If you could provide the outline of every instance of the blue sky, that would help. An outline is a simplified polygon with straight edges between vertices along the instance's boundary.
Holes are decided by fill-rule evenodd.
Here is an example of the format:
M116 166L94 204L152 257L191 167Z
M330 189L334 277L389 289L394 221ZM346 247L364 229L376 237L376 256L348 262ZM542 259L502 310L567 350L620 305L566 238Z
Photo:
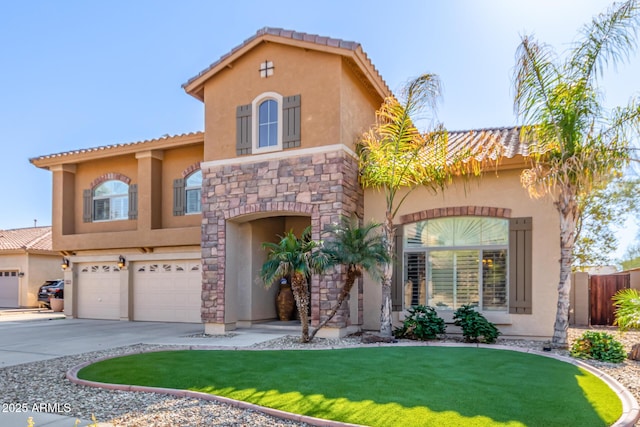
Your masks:
M51 173L32 167L28 158L69 150L155 138L161 136L203 130L203 104L183 92L182 84L266 25L360 42L390 87L395 91L409 78L424 72L438 73L444 84L444 98L437 115L448 129L457 130L515 125L516 121L512 107L512 77L516 49L522 34L532 34L562 52L575 38L580 27L610 4L604 0L466 0L364 1L326 0L321 2L289 1L138 0L82 1L43 1L24 0L0 2L0 85L0 136L1 140L0 197L4 201L0 221L0 229L51 224ZM632 93L640 91L640 58L636 54L630 62L606 73L602 85L609 105L625 104Z

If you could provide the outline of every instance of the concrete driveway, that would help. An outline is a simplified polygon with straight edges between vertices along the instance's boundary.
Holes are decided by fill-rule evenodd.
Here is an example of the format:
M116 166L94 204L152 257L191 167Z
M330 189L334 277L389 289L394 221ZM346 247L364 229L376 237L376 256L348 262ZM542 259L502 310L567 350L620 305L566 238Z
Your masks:
M67 319L61 314L48 311L34 311L14 312L0 311L0 368L20 364L118 347L143 343L148 344L197 346L222 346L241 347L283 336L292 332L285 330L274 330L253 328L235 331L230 337L202 337L204 329L203 324L115 321L107 320Z

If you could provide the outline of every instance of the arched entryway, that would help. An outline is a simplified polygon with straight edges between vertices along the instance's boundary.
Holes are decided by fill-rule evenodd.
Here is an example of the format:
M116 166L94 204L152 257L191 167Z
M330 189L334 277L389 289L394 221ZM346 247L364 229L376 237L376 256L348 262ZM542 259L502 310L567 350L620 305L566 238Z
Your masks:
M311 218L307 216L284 214L264 213L238 217L227 221L226 227L225 298L229 300L226 306L225 319L227 323L235 323L236 327L248 327L258 323L277 319L276 308L276 297L279 287L275 284L267 289L259 279L259 272L268 254L262 249L262 242L277 242L284 233L292 231L299 237L305 228L311 225Z

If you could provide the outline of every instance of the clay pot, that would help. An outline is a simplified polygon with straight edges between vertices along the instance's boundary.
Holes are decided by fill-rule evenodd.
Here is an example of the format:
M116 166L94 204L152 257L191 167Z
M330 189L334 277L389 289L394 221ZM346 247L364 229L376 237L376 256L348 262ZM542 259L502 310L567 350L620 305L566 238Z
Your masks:
M51 298L50 301L50 306L53 312L62 312L64 308L64 299L60 298L61 299L55 298Z
M295 309L295 302L290 284L281 284L280 289L277 296L276 303L277 312L278 316L281 321L287 321L292 319Z

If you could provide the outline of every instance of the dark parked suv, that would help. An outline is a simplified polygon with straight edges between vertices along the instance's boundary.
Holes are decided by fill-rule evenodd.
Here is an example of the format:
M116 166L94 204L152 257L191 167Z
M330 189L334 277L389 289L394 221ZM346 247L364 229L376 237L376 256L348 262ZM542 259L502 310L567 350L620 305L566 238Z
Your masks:
M50 308L50 298L64 298L64 280L59 279L57 280L53 280L47 281L39 288L38 295L38 300L40 304Z

